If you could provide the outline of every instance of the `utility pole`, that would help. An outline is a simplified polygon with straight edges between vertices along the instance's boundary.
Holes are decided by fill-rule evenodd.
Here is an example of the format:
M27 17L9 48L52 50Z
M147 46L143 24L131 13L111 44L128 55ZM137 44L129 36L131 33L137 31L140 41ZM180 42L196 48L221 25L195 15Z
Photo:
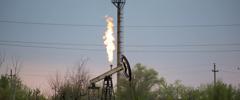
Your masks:
M216 73L220 71L216 70L216 63L213 63L214 67L215 68L211 71L214 73L214 100L218 100L216 89Z
M11 88L10 89L11 91L10 100L13 100L13 78L12 69L10 69L10 84Z
M113 4L117 9L117 67L121 66L121 62L120 59L121 61L121 56L123 53L122 49L122 45L123 41L122 42L123 35L123 31L122 27L123 28L122 24L123 16L123 8L126 2L126 0L111 0ZM120 73L118 71L117 76L117 90L119 86Z
M214 74L214 87L216 84L216 72L220 72L217 70L216 69L216 63L212 63L214 64L214 69L212 71Z
M11 95L10 99L13 100L15 100L15 95L16 91L15 93L16 89L16 83L15 85L16 80L15 82L16 78L15 79L16 75L16 72L14 75L11 68L10 73L10 79L11 91Z

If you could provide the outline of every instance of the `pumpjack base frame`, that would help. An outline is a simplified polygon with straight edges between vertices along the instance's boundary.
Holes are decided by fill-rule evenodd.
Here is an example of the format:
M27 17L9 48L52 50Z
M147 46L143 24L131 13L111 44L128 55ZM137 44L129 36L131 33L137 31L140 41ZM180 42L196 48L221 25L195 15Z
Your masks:
M104 79L103 83L102 94L101 100L115 100L114 92L112 78L111 76L106 76Z
M94 83L89 87L88 88L88 100L115 100L113 85L112 77L111 76L107 76L104 78L102 90L101 99L99 99L100 95L99 91L100 87L96 87Z

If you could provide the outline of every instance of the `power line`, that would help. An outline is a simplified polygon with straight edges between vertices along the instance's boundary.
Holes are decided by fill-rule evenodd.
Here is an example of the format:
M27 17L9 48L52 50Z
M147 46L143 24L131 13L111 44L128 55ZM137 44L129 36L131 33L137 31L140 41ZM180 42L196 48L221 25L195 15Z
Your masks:
M170 45L172 44L168 45L161 45L157 44L153 45L149 44L151 45L127 45L125 46L132 47L196 47L211 46L240 46L240 43L226 43L224 44L176 44Z
M57 47L43 46L29 45L15 44L0 43L0 45L9 46L20 47L24 47L37 48L41 48L56 49L70 50L74 50L89 51L103 51L103 49L92 49L78 48L73 48L61 47Z
M219 50L125 50L129 52L140 53L236 53L240 52L240 50L239 49L235 49L221 50L217 49Z
M214 53L231 52L240 52L240 50L125 50L132 53L141 53L139 52L143 53L141 52L148 53L205 53L209 52ZM94 49L78 48L74 48L60 47L56 47L44 46L28 45L14 44L0 43L0 45L8 46L19 47L23 47L38 48L56 49L71 50L89 51L93 51L97 52L101 51L101 52L106 50L102 49Z
M161 25L153 26L155 25L145 26L127 26L125 27L139 28L179 28L194 27L225 27L236 26L240 26L240 24L214 24L210 25Z
M26 41L12 41L4 40L0 40L0 42L7 43L19 43L28 44L32 44L47 45L60 45L75 46L104 46L100 44L88 44L84 43L86 44L74 43L67 43L53 42L40 42Z
M123 27L134 28L180 28L195 27L225 27L240 26L240 24L215 24L209 25L205 24L207 25L127 25ZM105 25L88 24L72 24L60 23L56 23L40 22L31 22L21 21L5 20L0 20L1 23L8 23L23 24L28 24L43 25L59 26L79 27L105 27Z
M222 72L234 74L233 73L235 74L238 73L240 73L240 72L227 70L219 70Z
M240 43L225 43L223 44L176 44L162 45L158 44L152 45L153 44L143 45L135 45L137 44L124 45L127 47L197 47L212 46L240 46ZM8 43L23 44L32 44L36 45L34 44L41 45L49 45L53 46L51 45L66 46L97 46L95 47L105 46L102 44L91 44L83 43L85 44L81 43L83 44L77 43L71 43L55 42L41 42L25 41L14 41L4 40L0 40L0 44L1 42L4 43Z
M65 24L55 23L51 23L37 22L31 22L17 21L4 20L0 20L0 22L5 23L9 23L24 24L30 24L41 25L45 25L58 26L62 26L77 27L104 27L104 25L92 25L88 24L90 25L84 24Z

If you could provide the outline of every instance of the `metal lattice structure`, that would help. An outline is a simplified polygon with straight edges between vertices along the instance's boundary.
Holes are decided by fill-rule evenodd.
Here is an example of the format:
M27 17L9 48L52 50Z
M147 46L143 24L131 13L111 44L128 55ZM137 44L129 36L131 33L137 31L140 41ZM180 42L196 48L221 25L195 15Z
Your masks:
M112 0L112 2L117 8L122 9L124 6L126 2L126 0Z
M114 93L113 85L112 78L111 76L107 76L104 78L102 90L102 95L101 100L115 100Z

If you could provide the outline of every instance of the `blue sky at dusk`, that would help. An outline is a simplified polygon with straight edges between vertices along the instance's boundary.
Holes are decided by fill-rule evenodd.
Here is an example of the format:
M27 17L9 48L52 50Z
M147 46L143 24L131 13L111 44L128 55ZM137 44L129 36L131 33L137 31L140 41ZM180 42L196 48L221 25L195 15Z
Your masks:
M159 72L159 76L164 77L169 82L176 80L182 80L182 83L191 86L198 86L204 83L211 83L213 79L213 74L211 71L213 67L213 63L216 63L218 71L217 78L237 86L240 81L240 70L236 70L240 65L240 0L127 0L124 10L124 39L124 52L132 66L139 62L149 67L155 69ZM50 75L54 75L57 71L64 73L75 65L80 60L85 58L89 59L86 66L93 78L109 69L106 51L102 38L106 23L104 18L106 15L114 17L114 23L116 26L116 9L110 0L0 0L0 53L5 54L8 60L13 56L19 58L23 66L21 70L20 75L25 83L32 87L43 87L48 86L47 81ZM4 73L6 68L2 67L0 70L1 74ZM9 67L11 62L7 61ZM114 63L116 63L116 56Z

